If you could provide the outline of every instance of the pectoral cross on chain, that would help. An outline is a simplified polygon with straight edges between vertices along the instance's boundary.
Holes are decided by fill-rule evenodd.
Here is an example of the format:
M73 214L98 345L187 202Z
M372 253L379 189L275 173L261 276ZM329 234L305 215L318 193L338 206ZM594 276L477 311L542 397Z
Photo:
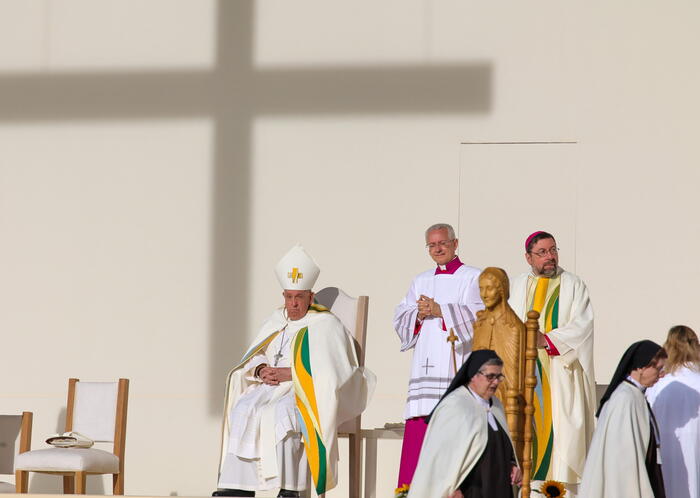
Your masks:
M421 367L425 367L426 371L425 372L426 376L428 373L428 368L432 368L435 366L433 365L429 365L429 360L427 357L426 360L425 365L421 365Z
M286 325L280 330L281 334L280 346L277 353L273 356L274 360L274 362L275 368L278 364L280 359L284 357L285 356L281 353L283 349L286 344L285 337L287 325Z

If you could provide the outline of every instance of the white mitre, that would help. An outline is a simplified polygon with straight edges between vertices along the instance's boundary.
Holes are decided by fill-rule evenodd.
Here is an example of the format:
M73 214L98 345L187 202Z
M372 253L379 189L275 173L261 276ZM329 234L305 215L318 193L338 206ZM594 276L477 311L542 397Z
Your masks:
M276 265L275 272L281 287L286 290L311 290L319 275L320 269L301 245L296 245L286 253Z

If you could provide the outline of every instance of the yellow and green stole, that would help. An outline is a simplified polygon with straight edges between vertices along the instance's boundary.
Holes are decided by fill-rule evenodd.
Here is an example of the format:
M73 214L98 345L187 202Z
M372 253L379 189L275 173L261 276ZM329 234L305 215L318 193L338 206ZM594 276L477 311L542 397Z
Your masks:
M292 363L295 374L294 379L294 386L296 397L297 418L298 418L302 434L309 467L314 481L317 495L321 495L326 492L327 484L334 482L328 464L328 453L324 443L322 428L317 406L316 395L313 380L313 374L309 343L308 327L304 327L296 335L293 346ZM328 309L315 303L309 310L317 312L328 312Z
M545 349L538 349L537 368L536 367L537 384L535 389L534 402L535 407L534 416L533 463L533 480L546 480L550 478L551 461L554 433L552 419L552 408L550 374L550 358ZM528 294L529 309L540 312L539 322L540 330L545 334L558 327L558 317L560 282L560 276L552 278L541 277L532 279L529 283Z

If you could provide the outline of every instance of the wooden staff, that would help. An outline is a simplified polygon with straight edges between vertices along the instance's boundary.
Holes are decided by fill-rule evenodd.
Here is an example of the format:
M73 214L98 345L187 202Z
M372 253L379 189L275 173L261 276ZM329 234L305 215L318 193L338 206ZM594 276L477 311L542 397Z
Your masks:
M521 498L529 498L531 490L530 485L532 478L532 444L533 438L534 392L537 382L535 374L537 354L537 337L539 326L538 320L540 315L537 311L529 311L527 314L526 329L525 374L525 400L524 441L523 458L522 465L523 479L521 493Z

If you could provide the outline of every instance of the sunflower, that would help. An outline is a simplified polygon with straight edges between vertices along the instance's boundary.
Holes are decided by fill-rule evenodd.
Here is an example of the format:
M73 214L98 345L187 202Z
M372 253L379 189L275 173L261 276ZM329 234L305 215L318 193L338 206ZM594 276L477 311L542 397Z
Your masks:
M550 480L544 482L541 486L539 491L548 498L552 498L563 497L566 495L566 489L562 483L554 480Z
M403 484L403 485L395 489L395 498L405 498L407 497L410 486L409 484Z

